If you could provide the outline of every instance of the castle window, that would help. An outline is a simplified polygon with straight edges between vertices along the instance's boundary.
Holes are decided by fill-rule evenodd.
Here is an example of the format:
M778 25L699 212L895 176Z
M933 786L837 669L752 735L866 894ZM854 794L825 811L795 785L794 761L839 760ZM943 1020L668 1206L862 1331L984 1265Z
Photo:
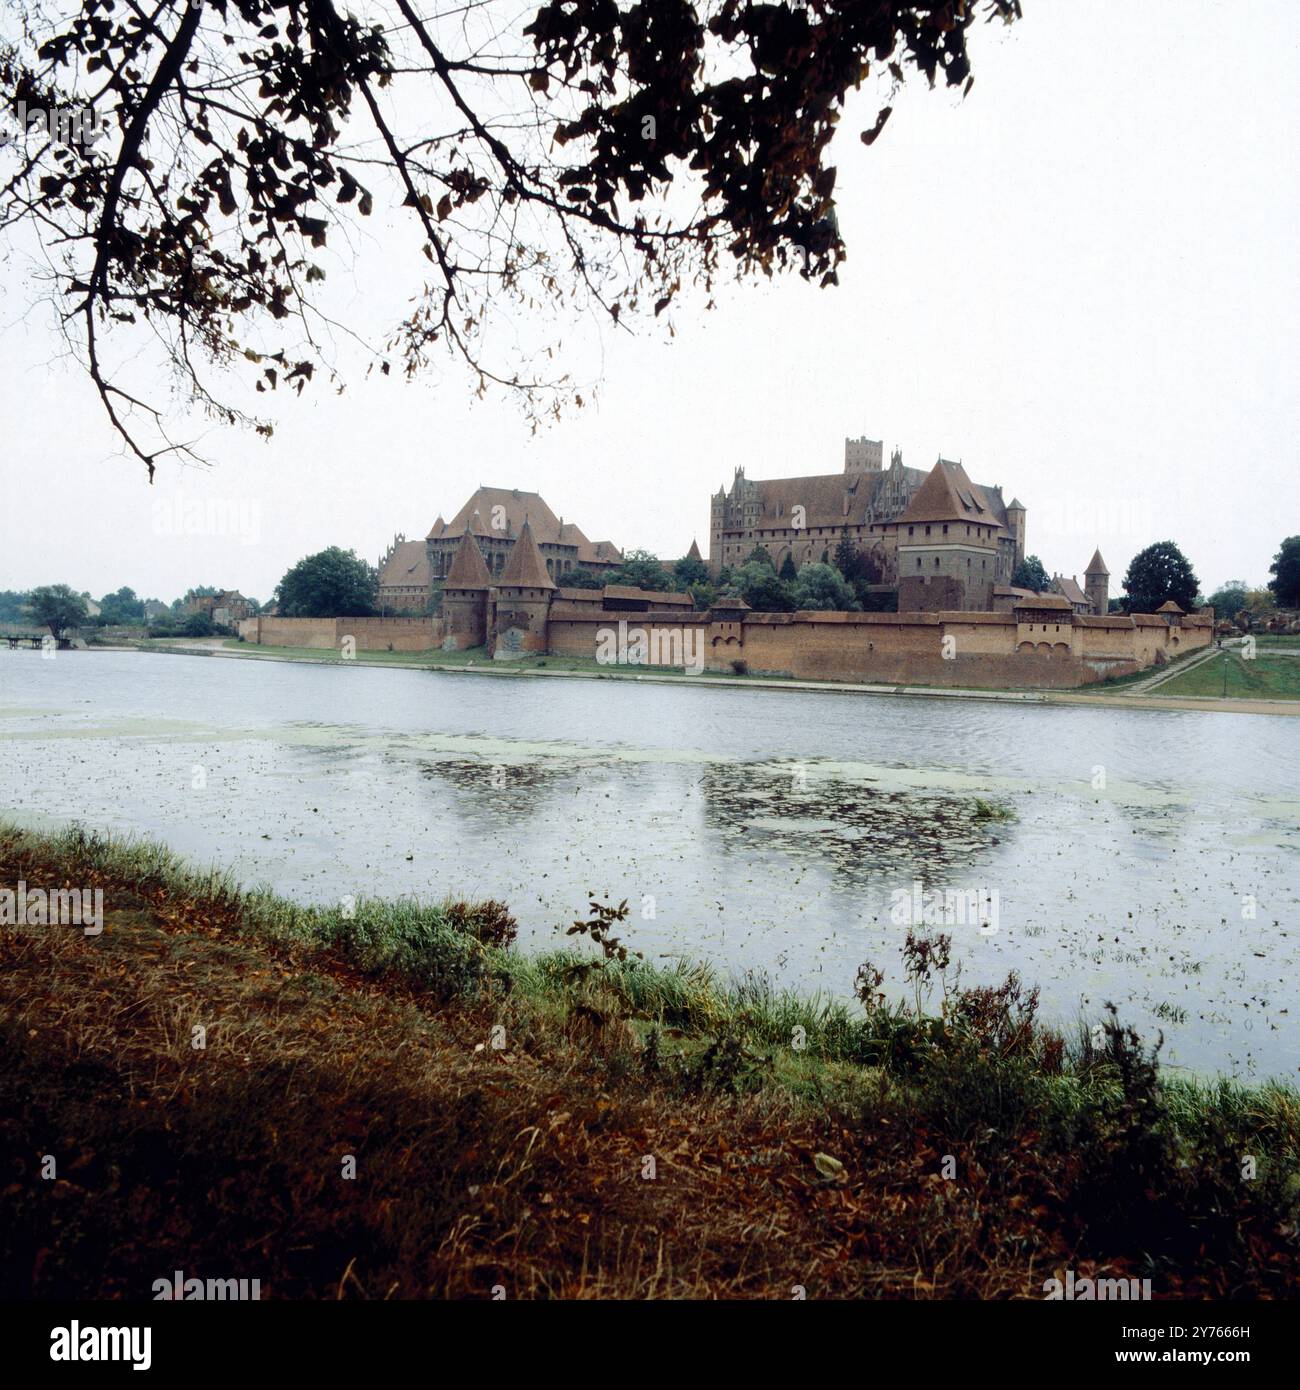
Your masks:
M944 523L942 529L942 533L947 536L949 528L948 524Z
M914 526L909 525L908 533L910 538L914 533Z
M926 524L925 533L928 537L931 533L931 527Z
M919 557L917 557L916 565L918 570L922 568L922 559Z
M939 568L940 560L939 562L939 557L935 556L934 559L934 566L936 569Z

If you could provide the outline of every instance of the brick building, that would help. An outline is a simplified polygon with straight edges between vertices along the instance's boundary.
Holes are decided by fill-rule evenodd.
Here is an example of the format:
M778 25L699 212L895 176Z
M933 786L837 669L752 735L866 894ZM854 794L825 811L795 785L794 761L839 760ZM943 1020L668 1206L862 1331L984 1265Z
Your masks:
M743 467L737 468L729 493L724 486L711 498L709 568L715 578L723 567L743 563L757 545L766 550L779 570L788 556L796 569L809 562L832 562L837 544L846 537L869 557L880 582L897 586L903 577L898 560L899 523L927 480L941 476L935 487L956 498L954 513L939 520L971 527L971 541L979 540L978 559L990 561L988 593L982 583L974 584L987 607L993 585L1009 583L1017 563L1024 557L1026 513L1019 501L1005 503L999 487L972 483L961 464L941 459L929 471L905 466L897 449L885 468L881 440L846 439L843 473L767 480L746 479ZM922 559L931 562L925 572L942 577L966 578L966 553L930 550ZM915 576L916 550L909 555ZM929 511L937 504L931 495Z
M423 542L410 542L400 535L379 562L379 608L385 612L424 612L438 606L462 538L467 532L474 537L480 558L493 578L500 576L521 533L526 525L548 576L556 583L573 570L611 571L622 565L622 553L609 541L590 541L580 527L557 516L537 492L480 486L449 522L439 515Z

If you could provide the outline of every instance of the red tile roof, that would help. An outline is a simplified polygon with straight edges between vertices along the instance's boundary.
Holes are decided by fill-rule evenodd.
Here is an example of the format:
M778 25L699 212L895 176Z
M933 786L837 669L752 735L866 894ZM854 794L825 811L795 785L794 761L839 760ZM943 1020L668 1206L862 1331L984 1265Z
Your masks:
M1007 521L1004 507L998 495L975 484L969 479L960 463L939 459L898 519L899 524L922 522L949 522L956 521L990 525L1005 529Z
M409 541L397 543L381 568L378 581L381 589L398 587L427 589L430 577L427 552L423 541Z
M467 528L455 553L443 587L449 589L476 590L486 589L491 586L492 580L477 544Z
M497 583L498 587L519 587L552 589L556 587L547 571L545 563L533 535L530 522L525 520Z

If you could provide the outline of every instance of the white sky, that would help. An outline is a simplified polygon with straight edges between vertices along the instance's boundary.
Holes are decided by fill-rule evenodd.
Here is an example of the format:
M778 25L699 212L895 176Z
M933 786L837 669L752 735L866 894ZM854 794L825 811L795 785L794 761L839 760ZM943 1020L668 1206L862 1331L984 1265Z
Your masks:
M1153 540L1176 539L1208 592L1230 577L1261 585L1281 538L1300 531L1300 408L1297 127L1300 110L1300 44L1292 7L1279 2L1025 0L1026 20L1010 28L979 25L972 41L976 86L966 100L913 83L872 150L856 138L875 116L866 99L849 110L834 148L840 221L850 249L839 289L819 290L795 280L725 292L713 313L679 309L671 341L660 324L633 336L585 321L564 331L575 374L601 373L597 403L534 435L506 396L474 400L450 368L414 386L389 377L279 399L276 438L212 431L203 439L210 470L163 465L153 488L119 448L86 382L56 359L60 345L15 266L0 266L0 404L5 450L0 472L0 590L64 581L95 596L124 585L169 600L196 583L233 587L265 601L285 569L304 554L338 543L374 560L396 531L421 538L439 512L450 518L478 483L534 489L590 536L676 558L695 537L707 552L709 495L742 463L752 478L839 471L845 435L868 434L925 468L942 452L1028 507L1028 547L1052 571L1081 574L1099 544L1117 592L1131 555ZM173 508L208 502L242 509L238 534L167 534ZM357 270L353 295L365 303L376 275L402 280L374 263Z

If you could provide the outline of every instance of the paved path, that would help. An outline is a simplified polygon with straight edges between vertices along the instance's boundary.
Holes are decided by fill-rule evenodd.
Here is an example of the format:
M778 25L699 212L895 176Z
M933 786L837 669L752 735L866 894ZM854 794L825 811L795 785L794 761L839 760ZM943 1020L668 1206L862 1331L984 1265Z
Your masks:
M1145 694L1169 679L1183 674L1203 664L1215 656L1219 648L1212 646L1189 658L1171 663L1152 676L1127 688L1127 693L1141 695Z

